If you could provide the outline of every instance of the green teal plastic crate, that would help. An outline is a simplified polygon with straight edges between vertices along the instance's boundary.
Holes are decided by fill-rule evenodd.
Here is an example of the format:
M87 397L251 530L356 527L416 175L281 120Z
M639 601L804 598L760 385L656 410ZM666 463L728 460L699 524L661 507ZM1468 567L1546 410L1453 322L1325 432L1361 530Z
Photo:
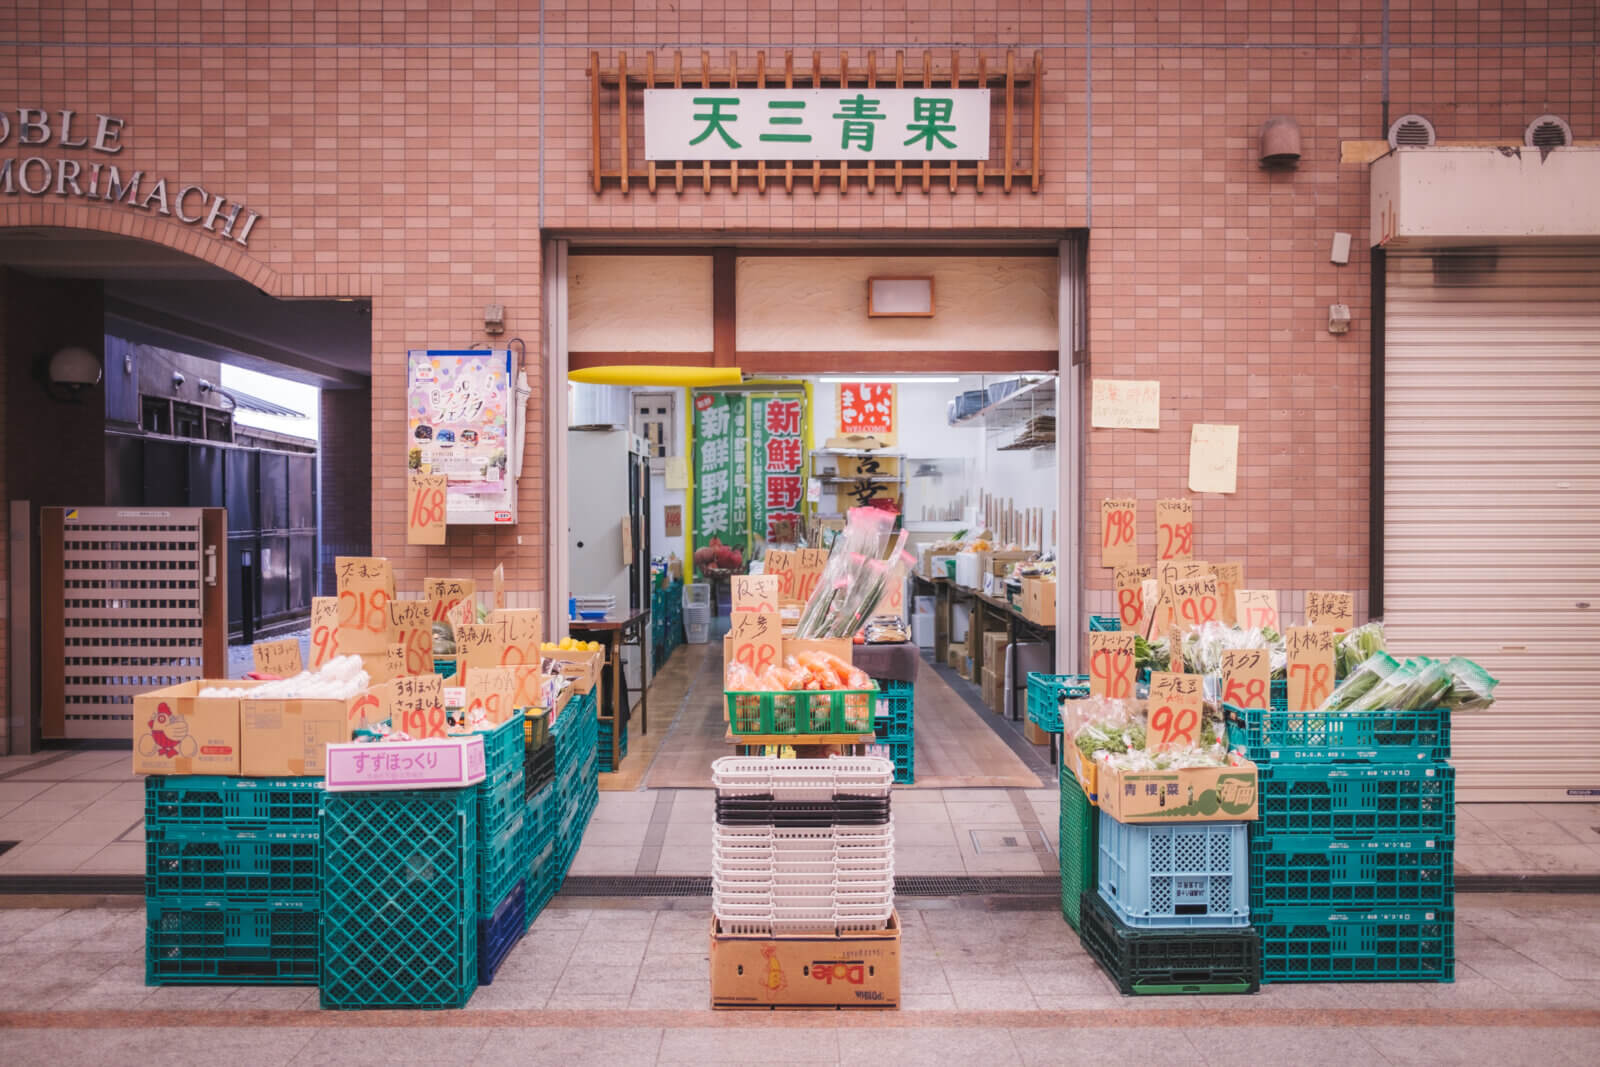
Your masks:
M1093 615L1089 616L1089 632L1121 632L1121 621L1118 616Z
M486 731L481 731L484 740L485 762L485 784L497 784L513 777L521 778L526 759L526 731L524 725L524 712L518 708L507 720Z
M1453 905L1453 840L1399 835L1337 836L1274 836L1261 833L1257 824L1251 824L1251 909L1257 911L1286 907L1318 906L1361 909L1419 905L1446 907Z
M321 1003L324 1008L456 1008L464 1005L478 984L477 907L477 795L474 788L457 789L328 794L323 817L324 873Z
M536 853L530 864L527 884L528 890L525 919L525 929L531 926L555 894L558 887L558 880L556 868L556 849L553 837L545 840Z
M480 843L499 834L523 813L526 805L526 793L522 771L520 767L515 774L502 776L497 783L486 779L475 787L478 798L478 822Z
M1421 763L1443 761L1449 758L1451 725L1449 710L1444 708L1418 711L1289 711L1282 709L1243 709L1225 703L1231 744L1245 748L1246 755L1254 762L1275 764L1338 761Z
M1102 966L1124 995L1246 994L1258 992L1262 980L1262 939L1253 928L1135 929L1119 921L1110 907L1091 888L1081 898L1082 923L1079 933L1084 949Z
M527 824L526 806L522 805L521 809L512 821L503 826L494 836L486 839L480 834L476 850L478 887L477 892L477 911L481 914L492 910L498 901L502 900L513 885L524 877L533 845L533 836Z
M1089 677L1085 675L1060 675L1029 671L1027 685L1027 714L1029 721L1045 733L1060 733L1063 727L1060 711L1061 699L1082 699L1088 697L1090 690Z
M1453 982L1454 972L1453 908L1407 907L1359 909L1336 909L1324 907L1282 907L1259 912L1253 918L1262 940L1262 978L1263 982L1400 981Z
M319 974L319 916L317 910L282 909L269 906L245 907L147 896L146 985L207 984L240 985L317 985Z
M1330 835L1417 834L1443 839L1455 837L1454 800L1454 768L1444 763L1406 764L1362 763L1282 764L1263 762L1258 765L1259 832L1271 835L1326 834Z
M225 906L257 907L268 904L316 913L321 907L321 852L319 832L255 833L242 837L227 830L206 830L189 826L157 826L146 828L146 897L205 901Z
M210 832L225 830L233 834L302 832L319 833L320 811L324 794L322 778L260 779L213 776L150 776L145 779L145 827L169 830L190 827Z
M900 680L876 679L880 693L875 712L874 728L877 736L897 739L910 736L914 725L914 684Z
M1061 879L1061 900L1063 914L1071 928L1081 929L1081 896L1087 890L1093 892L1097 886L1098 852L1098 811L1089 802L1075 776L1063 763L1059 771L1060 811L1060 830L1058 844Z
M1207 928L1248 926L1250 921L1248 823L1228 821L1125 824L1103 811L1098 813L1098 893L1124 924L1134 928Z
M734 734L755 735L829 735L870 733L874 731L875 710L880 690L873 688L856 690L759 692L726 692L728 720Z

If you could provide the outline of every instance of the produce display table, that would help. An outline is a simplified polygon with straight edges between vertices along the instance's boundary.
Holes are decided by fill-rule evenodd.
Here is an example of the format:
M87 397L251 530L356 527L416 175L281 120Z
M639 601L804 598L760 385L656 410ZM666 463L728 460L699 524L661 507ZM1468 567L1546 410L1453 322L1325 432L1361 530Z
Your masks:
M976 628L980 634L987 629L1005 629L1008 645L1014 645L1020 635L1035 637L1048 647L1048 662L1055 663L1057 635L1055 626L1029 620L1013 605L1003 598L959 586L947 578L930 578L913 573L918 589L930 589L936 600L936 625L935 662L945 662L953 620L953 605L958 602L968 603L973 617L968 629ZM1020 721L1023 701L1017 697L1026 690L1022 671L1014 671L1011 689L1012 721ZM983 668L981 640L971 644L974 676L979 676ZM994 627L985 626L985 619L994 622Z
M574 638L600 642L605 648L610 666L603 676L600 707L601 717L611 721L612 769L620 768L624 755L622 739L629 725L631 709L622 653L623 646L631 645L639 649L641 670L646 668L647 638L650 613L648 609L639 609L620 614L610 614L600 620L571 620L568 627ZM648 733L647 701L648 685L641 687L640 698L641 733Z

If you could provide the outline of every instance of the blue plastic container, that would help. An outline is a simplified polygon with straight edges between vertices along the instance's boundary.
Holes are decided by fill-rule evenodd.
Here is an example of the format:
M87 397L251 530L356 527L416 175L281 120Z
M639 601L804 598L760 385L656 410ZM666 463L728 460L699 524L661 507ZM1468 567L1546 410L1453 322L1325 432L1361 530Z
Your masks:
M1120 822L1101 811L1098 825L1099 894L1126 925L1144 928L1238 927L1249 926L1249 851L1247 822L1187 822L1131 825Z

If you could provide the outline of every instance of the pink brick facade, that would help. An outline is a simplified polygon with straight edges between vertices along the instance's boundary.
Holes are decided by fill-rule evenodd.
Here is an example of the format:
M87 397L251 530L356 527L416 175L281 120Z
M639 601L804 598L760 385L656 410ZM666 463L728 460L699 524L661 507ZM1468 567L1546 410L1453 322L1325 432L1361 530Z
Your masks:
M1198 502L1198 556L1245 560L1250 581L1285 590L1366 587L1369 506L1369 275L1366 167L1339 163L1341 141L1382 137L1386 80L1392 117L1415 110L1434 119L1441 138L1519 141L1526 121L1546 111L1564 115L1580 139L1596 136L1595 4L1388 3L1387 44L1381 0L1336 5L1243 0L951 3L652 3L567 0L544 8L505 0L289 4L232 0L201 6L169 0L105 6L80 2L12 5L0 18L0 105L124 116L122 163L221 190L262 214L247 247L128 207L60 197L0 196L0 226L72 226L124 232L196 254L281 297L354 296L372 299L372 543L409 586L428 573L468 573L483 581L502 559L524 589L543 588L546 495L541 425L530 426L518 530L454 533L443 549L404 544L404 355L408 348L479 342L484 304L504 304L508 331L539 350L542 232L683 233L870 235L1089 230L1089 351L1093 376L1162 379L1164 429L1153 435L1090 436L1085 501L1131 490L1144 502L1183 492L1190 422L1241 424L1240 492ZM712 64L821 49L832 67L840 50L949 54L1045 54L1042 191L824 190L656 193L590 189L587 53L627 51L636 69L648 50L710 51ZM1306 157L1295 173L1264 173L1254 163L1255 128L1273 114L1294 115L1303 130ZM1355 328L1337 339L1325 331L1327 304L1350 304ZM1327 262L1334 231L1356 235L1348 267ZM1089 560L1089 588L1103 591L1108 576ZM543 382L533 373L533 411L543 411Z

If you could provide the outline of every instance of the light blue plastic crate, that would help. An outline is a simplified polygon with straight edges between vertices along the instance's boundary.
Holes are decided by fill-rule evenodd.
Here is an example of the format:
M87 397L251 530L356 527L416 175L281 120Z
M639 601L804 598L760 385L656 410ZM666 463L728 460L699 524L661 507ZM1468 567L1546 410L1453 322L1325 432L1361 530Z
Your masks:
M1098 883L1100 895L1126 925L1143 928L1237 927L1249 925L1249 862L1248 823L1238 822L1123 824L1102 811L1099 815L1099 860Z

